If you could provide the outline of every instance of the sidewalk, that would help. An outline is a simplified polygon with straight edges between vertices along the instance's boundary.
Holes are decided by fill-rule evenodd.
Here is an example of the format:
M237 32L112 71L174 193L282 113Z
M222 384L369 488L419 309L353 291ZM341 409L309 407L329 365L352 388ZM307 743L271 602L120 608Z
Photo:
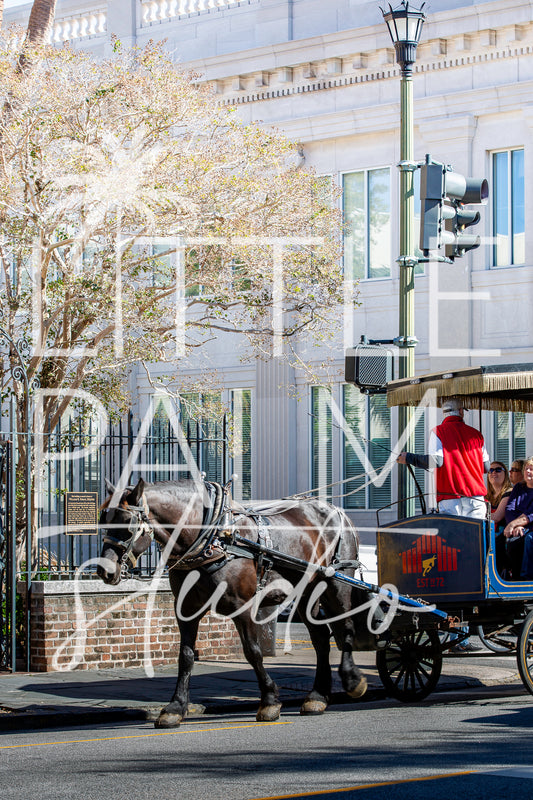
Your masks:
M77 670L69 672L0 674L0 731L46 727L59 727L125 720L154 720L173 694L177 673L177 666L157 668L154 678L148 678L143 668L129 668L102 670ZM244 660L229 662L196 662L191 682L191 701L195 707L193 714L224 714L247 713L254 718L259 702L258 688L253 670ZM485 687L496 687L511 684L524 691L518 675L515 654L500 656L483 649L476 653L445 657L441 677L435 693L469 688L473 691ZM264 659L267 669L280 688L281 701L285 707L298 708L313 682L314 670L314 652L304 626L292 624L291 629L291 651L284 652L284 625L277 625L277 656ZM333 672L333 691L331 703L358 703L385 699L385 694L375 666L375 652L354 653L354 659L366 676L369 688L362 700L352 701L343 691L335 668ZM336 668L338 652L333 646L331 662Z

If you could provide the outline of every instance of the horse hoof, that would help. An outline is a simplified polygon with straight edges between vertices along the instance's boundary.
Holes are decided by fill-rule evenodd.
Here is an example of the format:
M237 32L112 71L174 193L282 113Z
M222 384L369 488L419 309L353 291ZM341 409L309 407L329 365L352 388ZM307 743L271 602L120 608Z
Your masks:
M261 722L271 722L277 720L280 716L281 704L269 705L271 706L260 707L257 713L256 717L256 721Z
M155 720L154 726L157 728L174 728L179 727L183 718L180 714L165 713L161 713L156 721Z
M347 693L350 697L355 699L361 697L366 693L368 686L366 678L362 676L359 681L357 685Z
M325 701L315 700L306 700L301 707L300 714L309 716L314 715L322 715L325 711L327 707L327 703Z

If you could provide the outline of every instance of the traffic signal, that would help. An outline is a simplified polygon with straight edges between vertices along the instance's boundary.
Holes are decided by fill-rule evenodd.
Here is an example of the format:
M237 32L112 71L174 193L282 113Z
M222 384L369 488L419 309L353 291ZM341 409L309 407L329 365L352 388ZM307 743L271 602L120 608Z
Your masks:
M452 240L447 235L445 243L445 255L451 259L465 255L467 252L480 246L481 238L478 234L474 234L464 231L480 221L481 217L480 211L464 208L469 204L485 204L489 194L488 183L486 179L467 178L448 169L445 173L445 192L447 200L453 210L453 215L446 219L445 228Z
M421 166L420 185L421 217L419 246L426 257L433 251L438 251L445 243L446 234L445 223L448 213L451 217L453 213L445 202L444 183L444 165L431 161L430 156L426 156L426 162Z
M488 184L486 179L467 178L437 162L432 161L430 156L426 154L426 161L421 166L420 191L421 207L420 241L419 246L427 257L433 252L444 249L446 257L452 260L479 246L480 236L464 232L467 228L478 223L481 217L480 212L464 208L469 204L480 204L485 202L488 197Z

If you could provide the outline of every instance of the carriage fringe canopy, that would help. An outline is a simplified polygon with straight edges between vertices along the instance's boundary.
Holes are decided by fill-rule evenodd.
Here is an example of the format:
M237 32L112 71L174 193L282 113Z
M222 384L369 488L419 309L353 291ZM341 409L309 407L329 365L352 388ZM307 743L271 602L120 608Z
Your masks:
M405 379L389 383L387 389L387 401L389 407L415 405L419 404L428 390L435 390L437 406L441 406L444 399L451 397L458 397L464 400L467 407L504 412L533 412L533 364L501 365L493 367L478 367L439 373L418 378Z

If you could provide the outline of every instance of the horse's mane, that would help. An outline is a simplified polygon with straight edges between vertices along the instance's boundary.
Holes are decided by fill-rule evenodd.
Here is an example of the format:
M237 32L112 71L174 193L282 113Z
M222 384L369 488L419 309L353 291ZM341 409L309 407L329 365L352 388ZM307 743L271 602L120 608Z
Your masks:
M184 494L188 496L194 493L198 493L198 482L190 478L182 478L182 479L159 481L150 483L145 481L145 490L160 490L176 497L182 498Z

